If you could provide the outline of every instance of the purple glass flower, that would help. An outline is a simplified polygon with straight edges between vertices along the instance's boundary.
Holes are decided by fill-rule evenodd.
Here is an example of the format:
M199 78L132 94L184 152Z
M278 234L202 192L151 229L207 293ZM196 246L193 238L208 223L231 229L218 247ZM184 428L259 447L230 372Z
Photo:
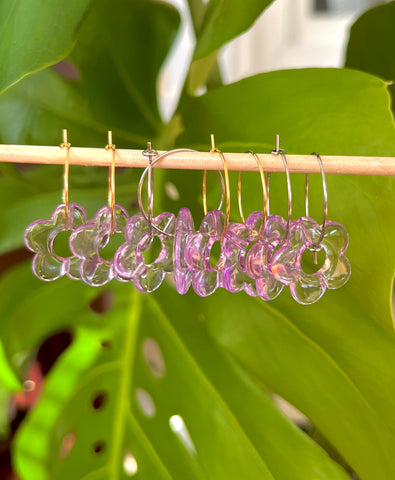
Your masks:
M189 236L185 249L185 260L188 267L192 272L192 285L195 292L200 296L204 297L212 294L218 287L222 286L222 272L226 259L221 253L214 266L212 266L210 261L211 253L214 244L220 241L223 230L224 222L225 218L223 213L218 210L215 210L208 213L204 218L201 224L199 231L194 233Z
M350 263L344 254L348 245L348 234L343 225L330 221L326 223L324 236L320 245L325 253L325 261L318 271L310 274L303 271L301 264L303 254L307 249L311 249L319 240L321 233L321 226L314 220L308 217L302 217L292 223L290 241L275 253L271 262L271 270L276 279L289 286L293 298L298 302L305 305L314 303L321 298L327 288L332 289L341 288L348 280L351 273Z
M275 299L281 292L283 288L283 284L273 277L270 266L271 259L275 251L282 245L287 227L287 222L281 216L275 215L271 215L267 219L262 237L250 248L246 255L245 262L245 269L247 274L251 277L255 279L255 290L257 295L265 301L269 301Z
M38 220L32 223L26 228L24 238L26 247L33 252L35 252L32 263L32 268L35 275L42 280L48 281L52 281L66 275L73 279L81 279L80 272L81 259L73 256L65 257L58 256L54 251L54 242L57 235L61 232L66 231L65 218L65 205L61 203L54 211L50 220ZM79 205L72 203L68 206L68 230L74 231L77 227L86 224L86 214L84 209Z
M100 250L106 247L113 233L119 233L124 234L127 222L129 217L125 209L119 205L115 205L115 218L113 223L111 207L107 206L100 209L91 223L77 228L72 234L70 238L70 246L71 250L75 256L81 259L81 264L80 271L82 280L89 285L94 286L101 286L107 283L116 276L113 260L105 260L100 255ZM112 226L114 227L112 232Z
M173 271L176 288L179 294L185 294L189 290L192 280L192 272L189 268L185 260L185 249L189 238L195 231L193 219L191 213L188 208L182 208L177 216L175 228L175 234L173 250L173 258L174 266Z
M167 234L162 234L150 226L142 213L138 213L129 219L125 233L126 242L119 247L114 258L115 269L120 276L126 279L130 279L133 283L137 290L143 293L150 293L157 289L161 284L166 274L172 272L173 268L172 252L174 239L171 235L174 231L175 221L175 216L170 213L163 213L157 216L152 219L152 224ZM155 237L159 238L161 245L161 249L157 258L152 262L147 264L144 257L143 252L149 251Z
M222 248L222 253L226 260L223 267L222 278L223 287L232 293L236 293L243 290L251 296L257 296L255 285L255 278L251 277L247 272L245 259L247 251L258 239L259 231L261 227L263 218L263 212L254 212L246 219L244 223L238 223L230 222L224 236Z

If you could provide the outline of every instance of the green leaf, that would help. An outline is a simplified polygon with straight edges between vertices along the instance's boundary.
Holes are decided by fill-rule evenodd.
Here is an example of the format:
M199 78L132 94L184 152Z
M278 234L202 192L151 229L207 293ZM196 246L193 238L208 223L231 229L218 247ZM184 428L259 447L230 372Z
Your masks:
M346 53L346 66L377 75L391 82L388 87L392 98L392 112L395 117L395 107L394 103L395 95L395 61L393 53L395 48L395 34L393 26L395 21L395 2L393 1L387 4L378 6L364 13L354 24L351 28L349 40Z
M147 140L160 136L163 125L158 109L156 91L156 78L178 28L179 16L173 6L153 0L114 0L110 9L107 0L98 0L80 25L75 46L66 60L52 69L48 69L28 78L4 94L0 100L0 123L1 139L3 143L48 144L59 144L60 129L68 127L70 135L70 140L74 145L95 146L106 144L106 130L113 129L114 143L130 148L144 145ZM46 16L46 12L40 11L41 15Z
M395 31L393 27L395 20L395 0L386 4L380 5L365 12L358 18L351 28L349 42L347 48L345 65L348 67L353 68L377 75L386 80L395 80L395 60L394 56L395 42Z
M191 305L191 309L203 308L207 327L219 344L237 358L245 369L304 413L356 472L359 478L391 478L395 470L393 447L395 443L395 425L392 414L394 407L394 330L390 304L395 260L392 246L395 241L395 216L393 206L394 178L339 176L327 177L329 197L329 219L345 224L351 240L347 253L352 265L351 279L342 289L327 292L319 302L307 307L298 305L285 290L279 298L270 303L220 292L201 303L198 298ZM224 151L242 151L252 148L259 152L269 152L274 145L274 134L281 133L281 146L291 153L308 153L314 150L324 154L393 156L395 152L395 129L389 107L389 97L385 82L373 76L350 70L303 70L274 72L260 75L214 90L199 98L187 99L179 112L187 129L178 142L199 147L208 143L209 133L216 131L217 146ZM271 212L286 215L286 193L284 175L280 174L271 178ZM262 200L257 198L258 178L244 176L244 211L260 209ZM304 175L292 175L294 218L303 215ZM313 218L322 219L322 193L319 176L315 180L315 187L310 187L310 202Z
M223 45L250 28L263 11L271 4L273 0L210 0L204 16L203 20L197 33L197 41L194 54L194 60L202 59L221 47Z
M141 295L124 285L118 286L112 308L106 314L96 315L88 307L94 293L98 291L67 280L45 284L26 274L26 265L22 265L2 279L10 291L7 299L0 298L0 310L5 321L0 325L2 338L11 360L18 351L28 351L53 332L67 328L75 332L72 345L59 359L49 374L40 401L19 430L14 449L17 469L22 477L30 480L48 478L66 479L81 478L127 478L124 468L125 454L133 454L138 466L137 478L347 478L346 474L310 439L281 414L270 398L209 338L198 316L190 310L190 299L179 297L173 289L165 286L154 295ZM30 292L19 303L15 302L21 287ZM102 407L94 409L92 402L103 394ZM22 335L8 327L15 322L23 329ZM67 439L76 438L73 448L67 453ZM180 416L188 431L180 434ZM41 319L32 327L29 318ZM99 454L93 451L99 444L102 448ZM171 417L176 422L171 430Z
M23 2L16 0L1 2L0 9L0 30L2 37L0 45L0 94L5 90L27 76L59 61L69 53L76 41L75 36L81 21L86 13L91 0L73 0L66 2L61 2L54 0L40 0L33 2Z

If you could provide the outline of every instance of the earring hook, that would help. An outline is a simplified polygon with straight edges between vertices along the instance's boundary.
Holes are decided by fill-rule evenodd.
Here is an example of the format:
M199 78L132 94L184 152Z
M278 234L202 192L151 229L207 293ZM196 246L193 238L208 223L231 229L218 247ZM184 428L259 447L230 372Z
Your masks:
M147 149L141 153L148 158L148 185L147 189L148 201L148 208L147 219L149 226L149 235L152 236L152 223L153 213L154 191L154 178L152 166L153 164L153 158L157 156L158 152L152 149L152 143L147 141Z
M111 165L109 168L109 172L108 183L109 187L108 194L108 202L111 209L111 229L110 233L113 234L115 229L115 154L116 146L112 142L112 131L108 131L108 143L104 149L112 151L112 158Z
M328 205L327 186L325 173L323 163L321 158L319 154L315 152L311 154L316 156L320 167L322 179L323 197L324 210L323 219L321 227L321 233L318 241L312 244L309 249L313 252L313 256L314 264L317 264L317 253L321 247L321 243L324 237L327 218L328 212ZM305 180L305 203L306 217L310 216L309 215L309 202L308 197L309 183L309 175L310 174L306 173Z
M279 139L279 135L277 133L276 138L276 148L271 151L271 153L277 155L281 155L281 157L283 162L286 175L287 184L288 204L287 221L286 232L284 236L284 243L288 239L290 232L291 221L292 213L292 193L290 175L287 161L285 155L285 150L279 148L280 143Z
M68 134L67 129L62 129L63 142L60 146L60 148L66 148L66 155L64 167L63 182L63 191L62 196L65 207L65 230L68 230L69 226L69 159L70 153L71 143L68 142Z
M207 170L204 170L203 174L202 191L203 203L203 207L204 215L207 215L208 211L207 204ZM217 209L217 210L221 210L222 208L225 196L225 185L223 176L221 171L219 169L217 172L219 176L221 184L221 198L220 203ZM214 151L215 149L215 145L214 136L215 135L211 134L211 152L214 147Z
M224 155L221 150L217 149L215 145L215 139L214 134L210 134L211 142L211 148L210 153L217 153L220 155L223 165L224 174L225 178L225 186L226 202L226 206L225 221L223 230L220 241L222 240L225 234L228 227L230 215L230 190L229 175L227 166L226 161ZM206 210L205 213L206 215Z
M171 154L179 153L184 152L196 152L196 150L185 148L181 148L179 149L175 149L161 154L151 161L148 165L144 170L140 178L137 191L137 198L140 210L143 215L145 219L149 224L151 229L153 229L159 233L168 236L174 237L174 234L169 233L164 231L152 223L153 213L153 190L151 190L151 195L148 188L148 204L149 202L148 210L151 204L151 220L148 213L144 209L142 198L142 188L144 180L147 174L152 170L154 165L163 158ZM149 150L151 145L149 141L147 150L142 153L146 156L153 155L157 155L157 152L151 148L151 151Z
M261 182L263 198L263 217L261 226L258 234L257 241L261 239L263 236L264 231L268 216L268 203L269 199L268 190L268 186L265 180L263 169L258 157L255 152L251 151L246 152L251 154L254 158L258 166ZM240 188L239 207L241 204L241 182L240 184ZM239 181L241 178L241 172L239 172ZM268 173L268 182L270 177ZM238 186L238 194L239 192L239 184ZM244 219L243 222L244 224Z

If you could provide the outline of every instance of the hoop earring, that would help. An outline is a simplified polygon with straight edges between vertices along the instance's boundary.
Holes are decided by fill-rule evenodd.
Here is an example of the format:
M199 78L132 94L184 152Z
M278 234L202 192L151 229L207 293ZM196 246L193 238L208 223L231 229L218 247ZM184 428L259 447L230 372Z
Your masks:
M319 154L313 153L317 158L321 171L324 200L324 212L321 226L313 219L308 216L308 174L306 174L305 187L305 199L306 215L293 222L291 229L291 239L288 245L284 245L275 255L273 261L273 273L277 279L290 286L291 295L297 302L305 305L314 303L320 299L327 288L332 289L341 288L348 280L351 273L350 264L345 254L348 244L348 235L344 226L337 222L327 221L327 214L328 208L326 179L323 164ZM302 256L307 249L313 252L314 261L317 265L317 253L322 250L326 253L323 265L314 273L306 273L302 267Z
M246 254L246 272L250 277L255 279L255 290L257 295L266 302L275 299L281 292L283 288L283 283L273 276L272 269L272 259L276 251L287 242L289 235L292 211L292 191L289 170L284 150L278 148L272 151L273 154L280 155L283 162L286 175L287 185L288 211L286 220L279 215L270 215L269 200L270 171L267 176L266 193L267 194L266 201L267 219L264 225L264 228L260 230L259 237L255 243Z
M142 173L139 183L137 193L140 212L130 218L126 228L125 235L126 242L117 249L114 260L116 270L121 277L132 281L136 289L143 293L150 293L157 289L162 283L166 274L173 272L173 260L172 256L175 237L175 228L176 220L173 213L163 213L153 217L153 174L152 169L154 165L166 156L180 152L191 152L191 149L176 149L157 156L157 152L153 150L149 142L147 150L142 154L149 157L149 163ZM160 252L156 259L150 263L146 262L143 253L149 251L155 237L160 240L161 248ZM142 188L144 180L148 173L148 212L145 212L142 200Z
M71 145L68 141L67 134L67 130L63 129L63 142L59 147L66 150L63 179L63 204L60 204L53 212L50 220L38 220L32 223L26 228L24 236L24 241L27 248L35 254L32 261L32 269L34 274L40 279L46 281L53 281L65 275L76 280L80 279L80 268L81 260L73 256L63 257L57 254L54 249L54 243L58 234L62 232L73 231L78 227L86 223L86 214L84 208L75 203L69 204L69 161Z
M230 210L230 195L229 174L224 154L215 147L214 135L211 135L211 148L210 153L219 153L223 164L225 191L226 211L225 215L221 210L214 210L207 213L207 207L205 203L205 191L203 187L203 198L205 214L200 226L199 231L189 235L185 249L185 261L188 267L192 272L192 286L195 292L200 296L204 297L212 294L218 287L222 286L222 271L226 260L221 252L214 266L212 266L210 260L213 247L215 243L221 244L229 224Z
M197 277L199 273L189 267L185 259L186 246L191 236L196 232L193 219L190 210L184 207L180 209L176 220L173 249L173 262L174 264L173 273L176 289L179 294L186 294L192 283L193 278ZM207 215L207 170L205 170L203 176L202 190L203 208L205 215ZM222 209L225 196L225 185L222 173L218 170L217 172L219 176L221 184L221 199L217 211ZM195 282L199 281L195 278Z
M108 182L108 205L101 208L97 213L94 219L87 224L76 229L72 234L70 238L70 248L74 255L81 259L81 279L90 286L100 286L104 285L117 276L114 266L114 260L106 260L100 255L100 251L106 247L110 240L113 234L124 234L127 222L129 217L125 209L120 206L115 204L115 157L116 147L112 142L112 132L108 131L108 145L104 148L111 152L111 166L109 167ZM125 279L118 277L117 279L121 281Z
M262 189L263 206L262 211L256 211L251 214L245 219L242 205L241 184L241 171L238 175L237 189L239 212L242 223L230 222L224 237L222 248L222 252L226 260L223 269L223 287L232 293L236 293L244 290L249 296L257 296L256 285L256 279L248 274L246 268L246 255L250 247L262 238L267 218L267 189L263 169L257 156L254 152L249 151L255 160L259 170Z

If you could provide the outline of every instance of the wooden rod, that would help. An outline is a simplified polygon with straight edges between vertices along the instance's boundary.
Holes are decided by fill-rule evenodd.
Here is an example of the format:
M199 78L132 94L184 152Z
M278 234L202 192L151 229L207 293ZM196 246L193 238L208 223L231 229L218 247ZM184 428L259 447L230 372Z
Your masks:
M395 176L395 157L322 156L321 157L327 174L375 175L384 176ZM65 150L58 147L42 146L0 145L0 162L22 163L29 164L58 164L63 165L65 161ZM222 170L223 166L221 158L217 153L201 152L182 152L166 156L156 164L154 168L201 170ZM71 147L69 161L71 165L98 166L111 166L112 153L101 148L91 148ZM290 172L299 173L321 173L317 159L314 155L287 155L286 158L288 162ZM258 171L258 167L252 155L245 153L224 153L229 171ZM142 150L134 150L116 149L116 167L146 167L148 163L147 157L142 155ZM281 158L274 154L257 154L265 171L278 172L284 172L284 167Z

